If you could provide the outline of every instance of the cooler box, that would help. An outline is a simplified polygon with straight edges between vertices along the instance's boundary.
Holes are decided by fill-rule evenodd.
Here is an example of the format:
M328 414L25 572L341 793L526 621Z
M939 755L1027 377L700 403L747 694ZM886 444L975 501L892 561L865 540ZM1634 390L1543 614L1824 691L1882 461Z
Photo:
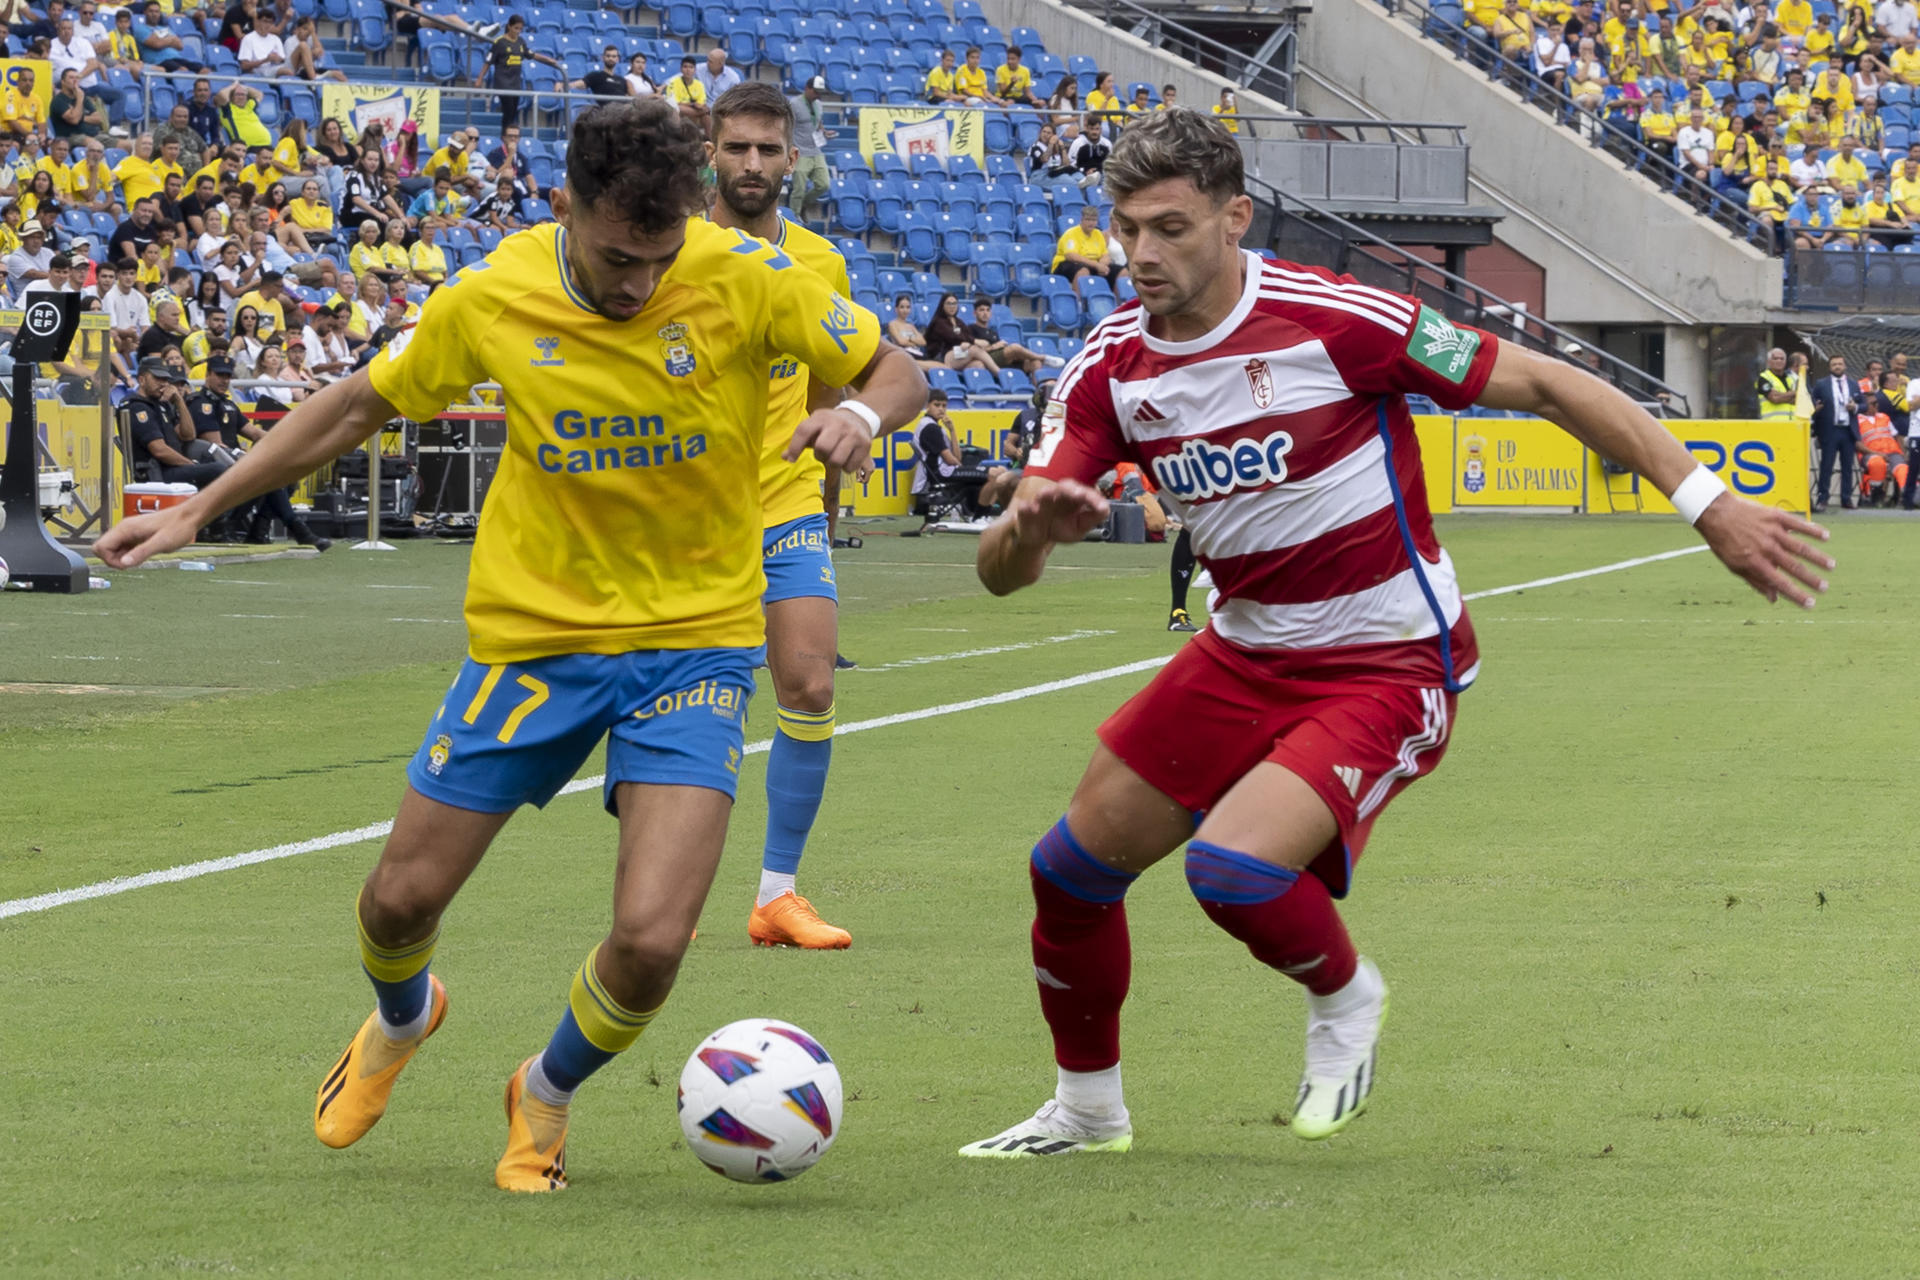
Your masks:
M183 483L137 483L123 486L123 517L156 512L182 504L197 492L195 485Z
M1115 543L1144 543L1146 538L1145 508L1139 503L1124 501L1110 502L1108 526L1108 540Z

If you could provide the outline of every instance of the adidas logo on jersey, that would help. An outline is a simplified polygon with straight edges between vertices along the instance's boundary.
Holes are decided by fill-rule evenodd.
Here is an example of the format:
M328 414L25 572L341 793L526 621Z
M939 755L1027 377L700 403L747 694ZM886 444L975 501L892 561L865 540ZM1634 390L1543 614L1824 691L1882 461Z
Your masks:
M1169 417L1149 401L1142 401L1132 416L1134 424L1157 423L1166 421Z
M1356 767L1350 766L1334 766L1333 770L1340 781L1344 785L1350 796L1356 796L1363 777L1362 771Z

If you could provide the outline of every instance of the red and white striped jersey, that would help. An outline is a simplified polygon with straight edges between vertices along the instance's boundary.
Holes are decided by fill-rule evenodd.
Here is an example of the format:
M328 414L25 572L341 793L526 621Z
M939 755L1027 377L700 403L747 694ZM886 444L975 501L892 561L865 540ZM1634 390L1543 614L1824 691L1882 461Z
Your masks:
M1120 461L1135 461L1184 513L1196 553L1220 592L1208 624L1222 640L1303 674L1380 672L1460 690L1477 671L1477 647L1450 561L1433 532L1414 427L1403 396L1422 393L1449 410L1472 404L1490 376L1498 340L1482 331L1454 324L1417 300L1327 272L1246 254L1246 285L1232 313L1208 335L1182 343L1155 339L1137 302L1126 304L1093 329L1086 347L1062 372L1027 474L1092 482Z

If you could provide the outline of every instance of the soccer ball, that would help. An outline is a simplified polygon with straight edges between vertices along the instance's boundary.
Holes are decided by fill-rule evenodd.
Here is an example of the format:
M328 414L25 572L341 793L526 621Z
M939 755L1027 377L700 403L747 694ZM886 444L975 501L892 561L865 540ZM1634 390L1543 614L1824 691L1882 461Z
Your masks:
M10 570L5 560L0 557L0 589L4 589L10 581Z
M814 1165L831 1146L841 1127L843 1092L839 1072L825 1049L801 1028L776 1019L746 1019L726 1025L706 1038L689 1058L680 1076L677 1102L681 1127L689 1149L709 1169L735 1181L758 1183L790 1180Z

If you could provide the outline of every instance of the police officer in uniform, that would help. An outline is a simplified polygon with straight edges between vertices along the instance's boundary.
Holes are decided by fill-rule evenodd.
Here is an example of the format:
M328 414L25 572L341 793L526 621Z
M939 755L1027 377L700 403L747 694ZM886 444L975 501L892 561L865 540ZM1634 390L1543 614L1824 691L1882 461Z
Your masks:
M262 438L266 430L249 419L229 395L233 367L230 357L216 353L207 359L204 386L184 397L184 406L195 441L236 454L242 437L253 443ZM268 492L249 505L251 521L245 541L257 545L269 544L271 520L277 517L297 542L323 552L332 545L331 540L316 536L292 506L290 491L284 488Z

